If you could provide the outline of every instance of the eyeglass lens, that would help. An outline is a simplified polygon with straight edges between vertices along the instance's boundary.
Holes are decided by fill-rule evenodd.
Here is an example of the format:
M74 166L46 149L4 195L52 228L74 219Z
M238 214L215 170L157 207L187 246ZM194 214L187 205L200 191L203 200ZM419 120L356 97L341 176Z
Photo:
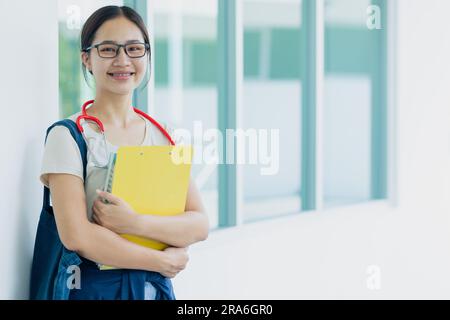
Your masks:
M100 44L98 47L98 51L100 56L106 58L112 58L117 57L120 46L115 44ZM134 58L136 58L144 56L146 52L146 48L145 44L137 43L133 44L128 44L125 46L125 50L128 56Z

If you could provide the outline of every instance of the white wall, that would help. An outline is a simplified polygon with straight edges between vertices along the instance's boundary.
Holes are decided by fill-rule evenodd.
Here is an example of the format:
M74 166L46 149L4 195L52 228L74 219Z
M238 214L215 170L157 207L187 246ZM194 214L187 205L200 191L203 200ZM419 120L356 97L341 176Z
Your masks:
M0 51L1 70L0 87L2 122L0 133L2 149L0 160L0 173L1 179L0 192L1 196L0 207L1 226L0 239L0 299L27 298L28 292L29 271L37 221L42 201L42 187L38 180L46 126L58 118L58 61L57 0L35 1L14 1L0 0L0 37L3 44Z
M450 298L450 113L450 32L447 14L450 4L447 0L397 0L397 19L398 23L397 46L397 143L392 146L397 152L397 209L381 203L374 206L358 206L306 214L295 217L249 225L236 229L212 233L207 242L192 247L190 251L191 259L188 269L174 280L178 298L275 298ZM369 278L368 269L372 265L379 266L381 290L369 290L367 284Z
M450 41L446 14L450 9L448 0L398 0L397 128L398 209L381 203L372 206L358 206L313 213L258 223L212 233L206 242L194 246L190 249L191 259L188 268L173 281L178 298L428 298L450 298L450 218L450 131L449 120L450 82ZM28 0L26 11L22 2L0 0L0 38L11 47L21 48L24 40L34 52L15 52L14 58L3 48L0 52L3 75L0 79L1 109L4 119L0 130L3 149L1 160L1 213L2 229L0 235L0 299L26 298L34 234L41 203L42 191L38 178L45 128L58 117L57 24L57 1L51 0L37 3ZM381 269L381 289L374 291L367 289L367 268L375 264Z

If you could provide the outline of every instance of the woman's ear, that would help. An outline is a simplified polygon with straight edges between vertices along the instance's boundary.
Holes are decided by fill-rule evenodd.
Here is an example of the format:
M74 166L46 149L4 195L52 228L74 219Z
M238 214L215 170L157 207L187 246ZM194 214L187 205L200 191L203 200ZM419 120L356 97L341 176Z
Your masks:
M91 62L90 64L89 54L86 52L82 52L81 55L82 62L91 75L93 75L92 71Z

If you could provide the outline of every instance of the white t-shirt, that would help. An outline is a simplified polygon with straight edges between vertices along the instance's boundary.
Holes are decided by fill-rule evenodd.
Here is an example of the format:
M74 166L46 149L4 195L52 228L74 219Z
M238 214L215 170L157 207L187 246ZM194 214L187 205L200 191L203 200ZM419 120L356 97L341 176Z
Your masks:
M106 163L110 153L116 153L118 147L106 141L106 148L107 152L105 152L105 145L102 134L97 132L88 125L83 119L80 124L83 126L88 146L87 155L86 181L83 180L83 166L80 151L75 141L72 137L69 130L63 126L56 126L49 132L45 146L40 175L40 180L44 185L48 187L48 174L53 173L60 173L71 174L80 177L84 183L85 188L87 216L90 221L92 221L92 207L97 195L95 189L102 189L106 178L107 168L101 168L94 166ZM169 145L170 143L157 127L153 125L150 121L141 116L145 123L145 136L141 145ZM146 281L145 286L145 300L153 300L156 295L156 291L152 284ZM169 133L174 141L173 129L167 127L164 123L163 126ZM67 118L75 121L81 111Z
M83 181L83 166L79 149L69 130L63 126L56 126L49 132L45 146L40 175L40 179L43 184L48 187L48 173L60 173L71 174L80 177ZM107 152L105 152L105 143L102 134L97 132L88 125L83 119L80 124L83 126L88 145L87 156L86 181L84 181L86 200L87 217L92 222L92 209L93 203L97 197L95 189L103 189L104 184L107 172L107 168L100 168L95 165L107 163L110 153L116 153L118 147L106 140L106 148ZM145 121L145 137L140 145L170 145L169 141L161 132L161 131L148 120L141 116ZM67 118L75 121L81 111ZM173 136L173 131L164 124L163 126L175 140Z

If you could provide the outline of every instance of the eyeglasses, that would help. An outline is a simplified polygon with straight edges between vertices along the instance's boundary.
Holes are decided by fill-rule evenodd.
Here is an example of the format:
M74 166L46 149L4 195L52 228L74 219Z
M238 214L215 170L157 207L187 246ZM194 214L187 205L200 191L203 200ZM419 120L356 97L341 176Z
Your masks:
M91 50L92 48L96 48L100 57L105 58L114 58L118 56L120 48L123 47L128 57L133 58L141 58L146 54L150 47L149 43L133 43L122 45L123 44L107 43L99 43L101 44L93 45L81 51L86 52Z

